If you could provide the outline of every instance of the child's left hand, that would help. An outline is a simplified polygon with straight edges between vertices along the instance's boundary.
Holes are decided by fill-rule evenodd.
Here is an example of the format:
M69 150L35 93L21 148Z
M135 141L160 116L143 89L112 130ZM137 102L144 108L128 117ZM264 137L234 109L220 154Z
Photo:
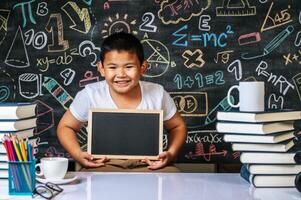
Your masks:
M154 170L162 168L168 165L173 159L173 157L170 152L165 151L163 152L162 153L158 155L158 160L156 160L152 161L148 159L144 159L143 162L147 163L149 165L148 168L149 169Z

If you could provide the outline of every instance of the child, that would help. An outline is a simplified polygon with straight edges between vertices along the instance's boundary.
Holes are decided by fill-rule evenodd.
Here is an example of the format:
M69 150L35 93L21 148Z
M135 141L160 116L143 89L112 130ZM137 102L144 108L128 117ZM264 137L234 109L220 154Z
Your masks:
M139 40L131 34L125 33L114 33L104 40L101 49L100 61L97 65L99 71L106 80L86 85L85 89L81 90L76 96L69 109L62 118L57 129L57 134L60 142L65 149L69 152L72 157L84 167L94 171L125 171L136 170L148 171L166 168L176 156L184 142L186 138L186 128L184 122L178 112L172 99L162 86L157 84L143 81L139 81L141 77L148 67L148 63L144 58L143 47ZM139 161L135 160L113 160L109 161L107 158L95 159L89 154L81 150L76 137L76 133L88 120L88 112L90 108L121 109L134 109L163 110L164 128L169 132L169 146L168 150L160 154L157 161L151 161L147 159Z

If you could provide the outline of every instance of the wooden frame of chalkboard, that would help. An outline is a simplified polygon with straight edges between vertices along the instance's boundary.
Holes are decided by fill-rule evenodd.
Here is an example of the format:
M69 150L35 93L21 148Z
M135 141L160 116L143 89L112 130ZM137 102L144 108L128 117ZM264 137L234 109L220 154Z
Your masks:
M124 159L142 159L146 158L155 160L159 154L163 151L163 110L143 110L121 109L92 109L89 111L88 128L88 152L96 158L102 157Z

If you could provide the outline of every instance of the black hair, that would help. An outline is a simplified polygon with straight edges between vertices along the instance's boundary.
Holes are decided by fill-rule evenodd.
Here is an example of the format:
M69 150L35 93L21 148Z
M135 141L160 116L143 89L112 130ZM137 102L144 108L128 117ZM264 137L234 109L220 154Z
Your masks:
M137 38L133 35L129 33L121 32L117 32L119 33L114 33L107 37L103 42L101 47L100 60L103 63L105 55L108 52L116 50L119 51L127 51L136 54L140 62L140 64L142 64L144 60L144 52L143 47L139 39Z

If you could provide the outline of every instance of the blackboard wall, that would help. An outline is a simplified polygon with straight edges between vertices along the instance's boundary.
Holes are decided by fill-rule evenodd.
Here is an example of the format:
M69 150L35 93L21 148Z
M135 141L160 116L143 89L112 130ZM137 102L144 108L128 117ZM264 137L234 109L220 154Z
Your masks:
M284 1L261 0L164 0L134 1L126 0L96 1L90 0L68 1L44 1L34 0L24 1L2 0L0 6L0 102L19 101L38 102L39 127L35 136L38 146L38 156L69 156L59 144L56 137L56 126L78 91L82 89L86 84L101 80L95 66L102 40L111 33L121 31L131 32L141 39L145 49L145 55L150 64L148 71L142 79L162 84L172 96L189 129L185 146L178 158L178 162L201 163L228 163L238 162L239 152L232 152L229 144L222 141L222 135L215 131L215 117L217 110L228 110L230 106L224 101L229 87L243 80L257 80L266 82L266 108L275 109L291 108L300 109L301 95L300 91L301 35L301 3L297 0ZM86 148L86 130L82 129L78 134L79 141L82 147ZM164 136L165 148L168 144L167 137Z

